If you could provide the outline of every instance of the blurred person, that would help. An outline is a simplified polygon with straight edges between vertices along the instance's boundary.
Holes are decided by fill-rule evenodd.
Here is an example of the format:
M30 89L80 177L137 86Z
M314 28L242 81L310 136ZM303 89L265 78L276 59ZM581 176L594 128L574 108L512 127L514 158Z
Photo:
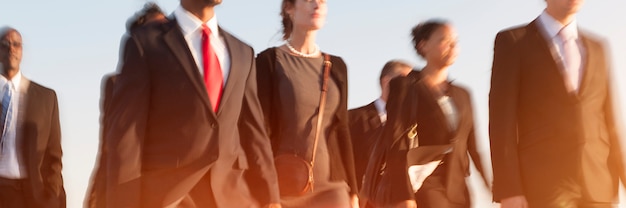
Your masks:
M167 17L166 17L164 12L156 3L152 2L147 2L144 7L128 20L126 26L129 32L146 24L154 22L163 21L167 21Z
M266 126L272 143L281 191L281 203L283 207L304 207L308 208L323 207L358 207L357 186L354 170L354 160L348 125L347 98L347 68L343 60L337 56L332 56L322 52L316 42L317 31L324 26L328 8L325 0L282 0L281 13L285 44L265 50L257 56L257 79L259 94L266 121ZM295 173L280 172L281 168L298 168L279 162L286 157L302 162L297 164L309 163L307 176ZM313 179L308 181L309 189L299 187L295 184L280 183L295 176L309 179L311 174ZM287 191L301 189L299 193Z
M106 169L106 158L104 155L108 152L104 148L105 146L103 138L105 137L104 132L101 132L101 139L100 148L94 168L92 178L86 195L85 204L86 207L105 207L105 200L98 200L103 198L105 181L104 172ZM143 8L130 18L127 23L127 31L129 36L131 31L149 23L167 21L165 14L157 4L153 2L147 2ZM110 118L106 115L106 110L110 104L110 98L112 95L113 86L116 80L117 73L111 73L104 76L102 80L102 87L100 107L101 113L101 122L103 126L108 124L104 123ZM125 42L127 38L126 36L122 42ZM105 130L105 127L100 128Z
M124 49L120 72L113 86L112 95L105 113L109 120L104 122L105 145L107 161L105 194L104 199L107 207L261 207L280 207L270 143L263 125L263 116L257 96L256 72L253 49L233 36L218 25L214 7L220 4L221 0L182 0L170 20L144 26L132 31ZM248 179L256 182L254 187L248 186ZM260 195L252 195L251 188L259 191Z
M352 141L355 161L355 172L359 189L361 189L362 179L368 164L373 147L380 136L384 124L387 118L387 114L385 108L389 93L389 83L391 79L400 76L406 76L412 70L412 66L400 60L391 60L384 65L381 71L379 81L381 92L380 97L367 105L352 109L348 111L350 132Z
M502 208L518 207L545 208L600 208L617 206L619 178L624 176L622 156L614 111L608 57L605 51L603 40L580 28L575 16L584 0L546 0L547 7L537 18L528 24L507 29L498 33L495 40L494 53L489 100L491 149L494 174L494 200L501 203Z
M387 141L386 166L384 170L387 180L382 182L382 186L389 186L385 206L399 207L444 208L470 207L470 196L465 179L469 174L470 155L486 186L486 181L481 158L477 151L474 124L473 109L469 92L464 88L448 80L448 68L455 62L457 55L457 33L450 23L440 20L430 20L417 25L412 29L413 45L418 55L426 60L426 66L419 70L412 71L405 77L397 77L390 82L387 109L388 118L382 133L382 140ZM414 166L420 168L423 174L416 174L413 170Z
M63 184L62 171L62 158L61 135L57 97L55 91L28 79L22 74L20 66L22 58L23 44L21 35L15 28L3 27L0 31L0 60L2 68L0 79L0 92L2 111L0 115L0 207L66 208L66 196Z

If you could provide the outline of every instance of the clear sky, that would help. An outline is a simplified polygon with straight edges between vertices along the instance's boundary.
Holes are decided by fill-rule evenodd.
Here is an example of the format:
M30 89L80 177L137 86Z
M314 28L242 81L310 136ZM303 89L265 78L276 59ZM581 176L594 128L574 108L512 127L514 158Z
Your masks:
M68 196L68 208L82 207L82 203L95 160L99 141L99 105L101 81L102 76L116 70L120 41L125 31L125 21L143 6L145 0L65 0L47 1L25 0L0 0L0 26L9 25L19 30L23 36L24 52L22 71L24 75L32 80L56 90L58 94L63 137L65 186ZM329 13L326 26L319 32L317 41L323 51L343 57L349 68L349 104L351 108L367 104L379 96L378 78L380 69L389 59L403 59L419 67L425 63L415 55L411 47L409 34L411 28L421 21L434 17L450 20L457 28L460 38L460 54L456 63L451 69L450 76L456 83L466 86L472 93L479 138L484 155L489 156L487 131L488 123L488 111L487 102L494 37L499 30L516 25L525 24L534 19L545 7L544 0L400 0L386 1L364 0L329 0ZM249 44L258 52L268 47L282 44L280 37L279 0L225 0L217 9L218 21L221 26ZM577 18L580 26L606 38L613 56L614 84L622 103L626 103L626 28L621 21L626 20L626 1L620 0L586 1ZM490 196L481 185L474 185L475 207L490 207ZM168 14L178 6L179 0L161 0L157 1Z

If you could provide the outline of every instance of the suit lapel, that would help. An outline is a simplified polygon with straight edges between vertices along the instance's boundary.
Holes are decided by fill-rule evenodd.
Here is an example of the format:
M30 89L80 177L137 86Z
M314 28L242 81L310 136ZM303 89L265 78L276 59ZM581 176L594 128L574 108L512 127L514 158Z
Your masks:
M220 28L219 27L220 34L223 38L229 55L230 61L229 73L228 77L225 81L225 87L223 88L221 101L220 102L220 107L217 114L219 116L221 113L224 106L228 103L231 98L232 91L238 86L243 86L238 83L248 76L243 76L243 69L250 65L246 65L247 61L244 56L245 52L245 49L240 42L227 32Z
M582 73L580 79L581 79L578 94L578 96L581 97L589 85L589 83L592 79L593 73L590 71L594 69L590 66L598 66L602 63L598 63L598 61L604 61L595 57L596 54L601 54L598 50L602 50L595 46L597 45L592 44L590 40L586 37L586 35L579 31L579 36L583 45L584 50L580 50L584 53L582 58L583 64Z
M366 106L367 110L365 111L368 115L367 114L368 121L367 121L372 128L373 129L380 127L382 125L379 113L377 108L376 107L375 102L373 102Z
M163 38L166 44L170 49L172 53L178 60L183 70L187 75L190 81L193 85L197 92L199 96L208 109L212 109L205 86L198 68L185 39L181 30L177 23L176 19L172 18L174 19L170 19L168 23L163 24L164 29L164 33Z
M575 99L576 95L570 92L570 87L568 83L567 78L562 60L557 48L556 48L552 41L546 38L545 30L540 29L540 22L536 19L528 25L528 31L530 34L531 42L529 50L524 54L534 54L539 53L536 57L552 57L548 60L550 65L549 69L545 69L548 76L555 75L558 81L559 88L566 94L570 97ZM543 59L538 61L544 61Z

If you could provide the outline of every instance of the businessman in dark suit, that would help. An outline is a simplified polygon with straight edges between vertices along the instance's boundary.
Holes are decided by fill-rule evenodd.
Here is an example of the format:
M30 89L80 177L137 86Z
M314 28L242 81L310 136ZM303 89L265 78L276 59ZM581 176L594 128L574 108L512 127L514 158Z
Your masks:
M381 96L373 102L367 105L354 109L349 110L349 125L353 148L355 161L355 171L359 188L362 186L362 179L368 164L373 147L380 136L383 125L387 118L385 107L389 93L388 87L390 80L398 76L405 76L413 69L410 65L402 61L397 60L393 60L386 63L383 68L380 75L379 82L381 89Z
M498 33L495 42L490 98L490 133L494 178L493 190L494 200L501 203L502 207L560 208L569 207L612 207L616 204L619 177L623 177L623 167L612 96L608 58L601 40L585 31L578 28L575 16L583 0L546 0L547 7L539 17L527 25L504 30Z
M106 207L257 207L261 205L278 206L279 198L270 144L262 123L263 119L257 95L253 49L218 26L213 8L222 2L218 0L181 0L181 6L176 9L168 22L146 26L133 31L125 46L122 66L114 86L109 112L110 124L105 130L107 149ZM263 195L251 196L247 180L254 181L255 189L265 190Z
M20 33L12 28L6 27L0 29L0 60L2 68L2 77L0 77L0 95L1 99L0 132L0 207L60 208L66 206L65 192L63 186L62 171L62 160L61 137L57 99L56 94L53 90L44 87L24 77L20 70L20 66L22 55L22 38Z

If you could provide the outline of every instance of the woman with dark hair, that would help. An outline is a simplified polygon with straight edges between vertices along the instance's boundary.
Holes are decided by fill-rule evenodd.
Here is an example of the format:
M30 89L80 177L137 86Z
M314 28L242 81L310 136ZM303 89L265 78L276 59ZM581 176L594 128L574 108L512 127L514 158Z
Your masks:
M383 139L388 141L385 174L388 174L391 193L388 197L390 204L396 207L444 208L463 208L470 207L470 199L464 178L469 175L469 164L468 151L480 173L484 176L481 160L476 150L476 146L471 101L468 91L448 80L448 69L457 58L457 35L452 25L444 21L432 20L420 24L412 29L413 45L418 55L425 59L427 65L418 71L413 71L407 76L394 79L390 84L390 93L387 106L388 120L383 131Z
M316 33L324 24L327 11L326 0L283 0L281 10L284 45L270 48L260 53L257 58L258 93L265 116L268 132L272 143L281 194L281 203L283 207L358 207L357 189L352 148L348 126L347 103L347 67L340 57L328 55L322 52L316 43ZM284 159L302 161L307 164L298 167L308 167L312 176L309 188L302 189L300 193L293 193L289 190L300 190L297 184L285 182L292 177L308 178L306 172L302 175L285 169L296 168L296 165L285 165Z

